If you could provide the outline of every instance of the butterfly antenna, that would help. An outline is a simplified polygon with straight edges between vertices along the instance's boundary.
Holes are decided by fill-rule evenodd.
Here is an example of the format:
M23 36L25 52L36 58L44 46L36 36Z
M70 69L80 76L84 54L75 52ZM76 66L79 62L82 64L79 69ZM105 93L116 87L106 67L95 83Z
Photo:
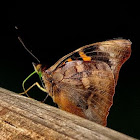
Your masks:
M18 36L18 39L23 46L28 52L28 53L34 57L38 62L39 63L40 63L39 59L27 48L21 38L21 37Z

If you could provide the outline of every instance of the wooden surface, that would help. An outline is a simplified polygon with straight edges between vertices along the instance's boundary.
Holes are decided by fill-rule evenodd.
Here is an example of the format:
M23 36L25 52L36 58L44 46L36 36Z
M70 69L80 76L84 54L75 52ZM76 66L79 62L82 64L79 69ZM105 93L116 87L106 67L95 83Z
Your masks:
M0 140L134 140L134 138L125 135L120 133L87 120L71 114L56 108L39 102L35 100L19 95L15 93L2 88L0 88Z

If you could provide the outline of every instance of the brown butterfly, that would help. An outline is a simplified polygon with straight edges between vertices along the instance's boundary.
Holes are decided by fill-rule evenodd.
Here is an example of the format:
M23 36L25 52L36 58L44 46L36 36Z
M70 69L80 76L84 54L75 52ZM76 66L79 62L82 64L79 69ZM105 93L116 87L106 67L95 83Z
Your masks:
M106 126L107 122L107 117L109 113L109 110L113 102L113 96L115 92L115 87L117 83L119 72L122 65L130 56L131 52L131 43L129 40L121 39L116 39L107 41L95 43L88 45L82 47L66 55L60 59L52 66L48 69L40 64L33 64L36 71L42 79L43 83L44 83L44 87L42 87L37 83L34 84L28 89L23 93L25 93L35 85L36 85L42 90L50 95L55 103L57 103L59 108L82 117L98 123L102 125Z

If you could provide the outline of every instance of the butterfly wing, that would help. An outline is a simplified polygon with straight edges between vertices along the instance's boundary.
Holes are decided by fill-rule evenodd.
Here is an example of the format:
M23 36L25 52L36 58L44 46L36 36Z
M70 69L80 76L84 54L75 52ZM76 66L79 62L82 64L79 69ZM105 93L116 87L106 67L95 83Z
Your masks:
M58 104L59 108L77 115L88 119L96 122L103 125L106 125L106 120L110 106L112 105L115 86L114 77L109 67L105 62L95 61L88 62L77 60L78 61L74 61L67 63L62 67L57 69L53 74L54 83L53 90L53 100Z
M130 57L131 49L131 41L122 39L118 39L116 40L112 40L101 42L96 43L84 46L67 55L63 57L59 60L51 67L46 71L51 75L53 83L51 87L51 95L53 99L58 105L62 109L72 113L96 122L103 125L106 125L106 120L108 113L113 101L113 97L115 90L115 86L117 82L119 71L123 63ZM47 79L44 75L44 82Z
M130 40L120 39L115 39L113 40L105 41L91 44L89 45L84 46L72 52L58 60L50 69L50 71L54 71L55 70L59 67L60 67L67 62L71 61L72 60L81 60L81 59L85 61L98 60L102 61L108 64L110 67L114 75L115 82L117 83L118 75L119 75L119 71L123 63L130 57L131 51L131 42Z

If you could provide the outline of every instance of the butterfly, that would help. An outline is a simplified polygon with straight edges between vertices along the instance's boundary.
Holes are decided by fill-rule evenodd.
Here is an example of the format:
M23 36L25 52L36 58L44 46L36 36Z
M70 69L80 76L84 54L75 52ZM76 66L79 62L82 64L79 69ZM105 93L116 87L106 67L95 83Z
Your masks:
M35 71L43 82L44 87L41 87L37 82L30 87L26 92L30 89L35 85L36 85L43 91L49 94L60 109L64 110L84 118L88 119L104 126L108 125L107 124L107 117L109 113L110 108L113 103L113 98L115 91L115 87L117 84L118 77L120 69L123 63L130 57L131 53L131 44L130 40L120 39L115 39L106 41L99 42L84 46L66 55L58 60L54 65L47 69L46 67L41 64L37 64L33 63Z

